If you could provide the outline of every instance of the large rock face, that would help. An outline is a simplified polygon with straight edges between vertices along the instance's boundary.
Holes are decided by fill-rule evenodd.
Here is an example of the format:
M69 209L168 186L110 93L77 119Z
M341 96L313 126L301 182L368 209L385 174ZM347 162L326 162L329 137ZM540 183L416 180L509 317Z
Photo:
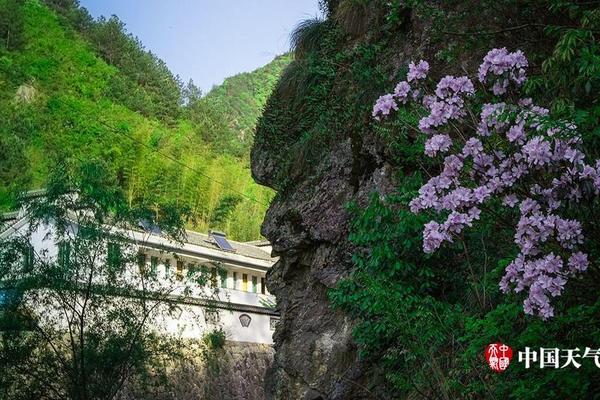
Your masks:
M118 400L152 399L159 400L266 400L264 384L265 374L273 360L273 349L271 345L253 343L233 342L226 342L222 349L212 350L200 358L196 354L192 357L170 364L168 368L168 386L140 385L126 389Z
M273 399L364 399L373 398L372 380L367 380L351 337L353 323L343 314L331 309L326 292L351 271L352 246L348 241L348 214L344 205L353 200L364 203L372 192L388 193L391 189L391 169L380 156L381 147L374 138L368 138L357 145L350 138L337 144L317 167L313 178L306 180L289 192L288 196L274 201L268 212L261 231L273 244L273 250L281 258L267 276L268 289L277 296L281 319L274 336L276 353L274 364L267 376L267 397ZM257 146L253 154L253 173L262 184L272 185L269 154Z
M349 241L349 216L345 206L352 201L364 206L373 192L385 196L395 191L393 177L397 174L410 175L423 167L416 155L393 143L414 143L423 138L418 129L419 112L387 123L396 124L389 129L373 122L372 105L380 94L392 91L395 84L405 78L407 62L425 59L431 64L430 78L433 82L445 75L461 75L468 71L476 71L480 61L489 49L515 43L527 53L541 54L551 48L539 30L504 29L513 26L539 25L540 12L515 8L510 2L416 2L412 9L402 2L357 2L341 0L324 0L330 13L325 21L311 21L301 24L294 37L297 43L295 60L284 73L258 124L252 155L252 173L256 181L279 191L268 211L262 229L280 260L266 277L269 290L276 295L282 318L275 333L275 361L267 376L267 399L354 399L389 398L376 365L362 363L352 339L353 321L330 306L327 292L352 271L352 255L356 250ZM467 32L496 32L477 36Z

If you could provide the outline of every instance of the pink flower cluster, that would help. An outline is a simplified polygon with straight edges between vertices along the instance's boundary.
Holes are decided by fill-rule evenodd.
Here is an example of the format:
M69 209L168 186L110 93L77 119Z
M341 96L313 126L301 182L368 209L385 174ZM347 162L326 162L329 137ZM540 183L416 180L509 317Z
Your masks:
M527 292L523 310L529 314L536 314L545 319L552 317L555 312L549 300L561 294L569 277L585 271L589 264L588 257L581 249L584 237L581 222L561 217L560 213L565 205L580 202L584 186L592 187L596 195L600 194L600 161L593 166L586 164L576 126L569 122L552 120L547 109L537 106L529 99L484 104L470 130L468 119L476 105L468 104L469 99L476 92L472 83L467 77L446 76L440 80L433 94L426 95L424 87L411 97L421 103L429 113L419 121L419 130L430 136L425 145L425 155L433 157L440 153L452 153L444 157L442 172L425 183L410 204L411 211L415 213L430 209L447 216L443 222L431 221L425 225L423 233L423 250L431 254L445 242L452 242L465 228L470 227L480 218L482 205L498 198L505 207L518 208L520 217L515 230L515 243L519 249L519 255L507 267L500 283L501 291ZM527 60L521 51L510 53L505 49L493 49L485 57L479 69L479 78L482 83L492 84L494 95L504 95L511 80L518 86L524 82ZM410 65L408 81L425 80L427 69L417 68L422 62ZM407 82L400 82L392 99L408 101L411 89ZM376 105L373 116L390 114L376 111L381 108Z

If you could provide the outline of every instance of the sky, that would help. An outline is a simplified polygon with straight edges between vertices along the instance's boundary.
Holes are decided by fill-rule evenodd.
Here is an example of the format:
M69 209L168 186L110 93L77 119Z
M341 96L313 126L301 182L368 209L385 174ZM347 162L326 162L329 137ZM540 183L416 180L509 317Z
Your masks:
M242 72L251 71L269 62L277 55L282 54L289 49L289 34L300 20L318 16L318 0L80 0L81 5L88 9L93 17L116 15L125 23L128 31L141 40L145 47L163 59L174 74L179 74L185 83L191 78L205 93L214 85L220 84L224 78Z

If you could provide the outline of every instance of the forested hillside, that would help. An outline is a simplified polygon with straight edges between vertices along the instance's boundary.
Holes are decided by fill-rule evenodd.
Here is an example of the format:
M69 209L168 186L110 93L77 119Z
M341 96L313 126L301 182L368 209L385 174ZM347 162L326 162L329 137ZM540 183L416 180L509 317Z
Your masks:
M271 89L289 59L282 57L255 72L237 75L204 97L192 82L184 84L171 73L163 61L144 49L143 45L125 30L124 24L115 17L95 21L75 0L0 0L0 134L0 207L5 210L11 207L19 190L43 187L49 167L60 161L75 163L97 157L107 163L119 184L127 192L130 203L173 204L190 210L189 228L203 231L212 228L224 230L238 240L258 239L260 223L273 192L254 183L247 166L248 150L252 140L253 127ZM238 96L231 101L228 95Z
M240 145L239 150L245 153L252 144L255 125L272 90L283 70L291 62L292 56L288 54L277 58L267 65L250 73L242 73L226 79L223 84L214 88L202 100L206 107L218 111L217 116L218 120L227 122L226 128L238 134L235 139Z

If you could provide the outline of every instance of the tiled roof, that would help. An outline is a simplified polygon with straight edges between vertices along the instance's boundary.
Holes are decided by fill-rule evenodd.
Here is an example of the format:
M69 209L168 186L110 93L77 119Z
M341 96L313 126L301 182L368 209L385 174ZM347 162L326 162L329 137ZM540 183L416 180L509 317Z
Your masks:
M253 258L271 261L275 261L268 252L250 242L250 243L237 242L229 239L227 240L235 250L235 253L241 255ZM209 235L192 231L186 231L187 238L185 242L195 245L217 250L221 250L220 249Z
M228 239L227 240L235 250L234 253L243 256L268 261L275 261L276 259L272 257L268 251L261 247L268 245L268 241L264 240L260 240L249 242L239 242ZM219 248L214 240L207 234L186 230L186 238L185 242L195 245L214 250L221 251L225 253L229 253ZM19 212L12 212L0 214L0 233L19 217ZM137 226L134 230L140 230Z

